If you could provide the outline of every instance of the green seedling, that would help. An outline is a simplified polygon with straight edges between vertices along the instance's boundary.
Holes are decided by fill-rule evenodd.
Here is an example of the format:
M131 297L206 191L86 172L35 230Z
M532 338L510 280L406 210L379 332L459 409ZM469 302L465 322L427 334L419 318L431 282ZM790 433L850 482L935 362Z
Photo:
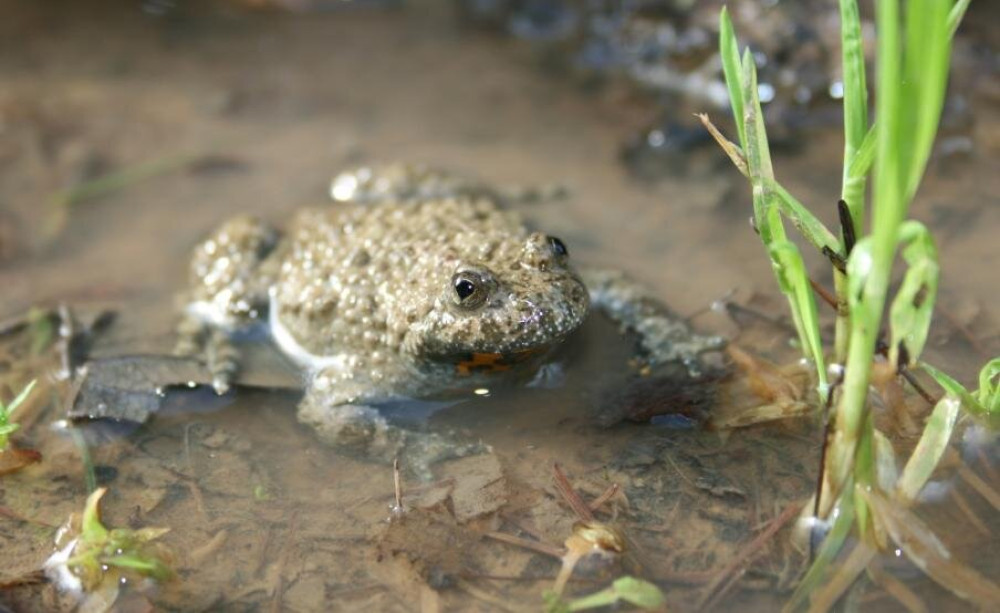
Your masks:
M79 535L65 566L79 579L85 591L92 591L102 584L110 570L140 575L162 581L172 578L173 572L167 561L169 553L155 541L168 532L168 528L146 528L134 530L120 528L110 529L103 525L100 518L99 502L106 492L106 488L99 488L88 497L80 523Z
M0 452L6 451L9 441L9 436L19 429L20 425L12 421L12 414L28 397L36 384L36 380L32 380L9 404L5 404L0 399Z
M546 610L550 613L565 613L613 606L621 603L625 603L643 610L662 610L665 606L665 597L659 588L653 584L646 581L629 576L624 576L614 581L611 586L592 594L564 602L553 590L545 594Z

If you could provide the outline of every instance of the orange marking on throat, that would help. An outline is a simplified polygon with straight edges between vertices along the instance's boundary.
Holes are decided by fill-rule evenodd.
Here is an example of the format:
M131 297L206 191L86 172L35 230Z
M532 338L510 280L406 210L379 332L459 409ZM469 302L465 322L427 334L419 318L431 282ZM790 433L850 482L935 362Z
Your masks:
M460 375L469 375L475 372L496 372L510 370L511 364L503 362L504 356L499 353L472 353L470 359L463 360L457 363L457 369Z

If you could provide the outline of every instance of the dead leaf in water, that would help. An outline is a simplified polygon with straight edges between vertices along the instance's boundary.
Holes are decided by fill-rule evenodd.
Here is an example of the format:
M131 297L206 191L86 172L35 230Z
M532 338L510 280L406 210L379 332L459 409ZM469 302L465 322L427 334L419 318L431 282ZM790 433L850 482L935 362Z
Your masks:
M810 371L798 363L781 367L747 352L734 345L729 345L727 352L741 372L721 392L729 397L729 402L720 402L716 412L712 417L710 425L717 429L726 429L744 427L770 421L802 416L808 413L811 408L804 400L810 379Z
M20 470L31 464L39 462L42 458L42 454L37 451L30 449L23 449L11 445L6 449L0 452L0 476L6 475Z

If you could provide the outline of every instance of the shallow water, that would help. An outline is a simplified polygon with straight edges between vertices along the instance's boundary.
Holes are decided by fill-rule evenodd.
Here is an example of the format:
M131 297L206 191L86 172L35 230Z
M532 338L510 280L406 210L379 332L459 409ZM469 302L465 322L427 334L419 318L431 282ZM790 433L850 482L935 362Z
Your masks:
M67 302L82 313L113 307L120 317L96 343L95 356L167 352L173 344L174 294L184 283L188 250L216 223L237 212L252 212L279 222L298 206L323 201L331 173L353 162L411 160L459 171L499 185L566 184L573 196L526 210L533 223L563 237L579 261L623 268L642 280L703 331L725 334L773 359L791 359L785 338L772 331L744 331L706 306L737 288L736 300L781 313L769 267L748 224L749 193L737 174L710 148L691 153L704 171L638 183L617 160L622 139L658 114L651 101L614 85L595 94L537 69L529 53L509 41L460 26L448 6L415 4L393 10L370 8L298 15L219 8L152 19L129 1L8 5L0 32L0 316L13 316L35 306ZM92 449L99 482L111 488L104 505L108 525L170 526L164 542L178 554L179 578L145 595L157 607L188 610L224 609L503 610L536 609L559 569L558 560L479 536L495 529L561 545L576 518L552 486L555 461L588 500L616 482L622 490L610 506L630 542L626 570L658 581L674 608L692 608L713 576L772 518L813 490L821 431L815 419L790 420L728 434L630 424L600 429L592 416L628 373L629 344L597 320L573 348L565 385L552 389L512 389L466 400L429 417L430 428L459 428L493 445L494 455L440 466L441 487L404 482L405 502L431 508L389 525L394 481L391 468L359 462L326 449L294 421L295 391L244 390L222 402L201 391L172 394L171 409L125 438L105 435ZM942 253L941 312L927 357L970 384L980 364L1000 349L996 288L1000 136L997 93L983 85L966 97L975 120L972 154L936 157L912 214L934 228ZM78 451L70 439L46 426L60 416L55 385L44 388L52 402L23 433L23 441L42 451L45 461L0 481L0 505L32 523L0 515L0 583L31 572L52 552L52 528L82 506L86 492ZM835 130L817 130L795 152L775 156L778 178L832 221L839 181L840 140ZM983 535L949 504L924 508L955 553L995 580L1000 576L996 512L963 485L963 494L988 531ZM783 532L722 604L772 611L783 599L802 562ZM169 168L103 196L71 205L64 219L50 200L57 191L112 169L158 161ZM50 586L29 585L0 591L0 600L21 611L66 607ZM961 603L902 564L897 571L920 596L955 611ZM883 591L873 587L854 595L866 608L899 608ZM989 479L996 469L996 450L974 469ZM579 594L603 586L598 576L570 584ZM27 364L14 347L7 370Z

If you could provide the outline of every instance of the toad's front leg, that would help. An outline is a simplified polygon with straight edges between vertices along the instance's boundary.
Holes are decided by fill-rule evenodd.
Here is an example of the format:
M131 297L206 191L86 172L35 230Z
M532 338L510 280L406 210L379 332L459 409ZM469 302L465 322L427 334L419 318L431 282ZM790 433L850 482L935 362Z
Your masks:
M699 376L703 368L702 354L723 349L727 341L722 337L700 335L693 332L684 320L676 315L645 288L619 271L595 269L582 271L582 275L590 293L591 303L594 308L602 311L625 330L633 332L638 336L640 347L650 363L654 365L675 361L682 362L691 376Z
M363 379L359 380L338 368L330 368L320 372L315 376L298 408L298 420L314 429L321 440L338 449L370 461L388 463L398 458L406 469L422 480L432 479L430 467L437 462L489 452L490 448L481 442L460 441L457 435L437 433L406 428L392 423L373 405L394 398L384 392L384 387L376 387Z

